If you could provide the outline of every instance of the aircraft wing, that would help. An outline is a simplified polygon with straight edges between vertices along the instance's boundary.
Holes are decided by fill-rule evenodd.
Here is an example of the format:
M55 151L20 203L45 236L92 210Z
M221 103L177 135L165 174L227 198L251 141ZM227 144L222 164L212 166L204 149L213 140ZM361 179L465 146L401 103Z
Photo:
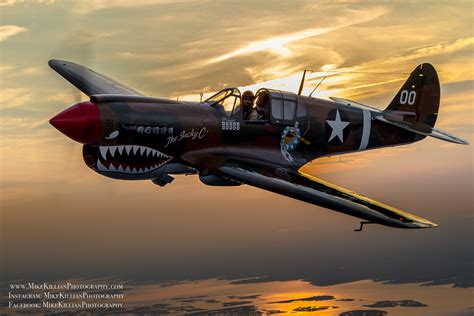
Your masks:
M426 228L435 227L439 225L422 218L368 198L315 177L300 172L296 173L289 171L285 172L280 170L278 175L270 169L266 170L261 168L243 167L239 166L221 166L220 171L227 177L236 181L290 197L326 208L360 218L366 221L360 224L375 223L393 227L404 228Z
M48 62L49 66L77 88L85 94L89 96L99 94L109 94L132 95L144 95L137 91L122 84L114 80L96 72L84 66L75 63L53 59Z

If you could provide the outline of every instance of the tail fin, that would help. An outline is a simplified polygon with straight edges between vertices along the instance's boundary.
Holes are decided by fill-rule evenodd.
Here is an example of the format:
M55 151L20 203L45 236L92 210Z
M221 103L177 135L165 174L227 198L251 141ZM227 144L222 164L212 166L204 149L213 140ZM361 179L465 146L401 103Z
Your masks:
M404 119L413 123L419 123L434 127L437 118L440 100L440 86L438 76L434 67L427 62L416 67L411 73L408 79L391 102L385 111L409 112L413 112L414 116Z
M440 99L440 89L439 80L435 69L431 64L425 63L415 68L408 79L386 109L379 115L374 116L374 119L387 123L423 136L429 136L454 143L463 144L469 144L466 140L444 131L434 128L438 114Z

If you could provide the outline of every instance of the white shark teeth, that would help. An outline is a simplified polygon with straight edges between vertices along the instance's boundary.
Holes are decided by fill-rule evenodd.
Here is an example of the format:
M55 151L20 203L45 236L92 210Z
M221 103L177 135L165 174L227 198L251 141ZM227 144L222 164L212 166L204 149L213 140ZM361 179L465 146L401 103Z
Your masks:
M106 157L106 156L108 149L107 147L101 146L99 147L100 153L101 155L104 160L108 159Z
M110 146L109 149L110 154L111 152L112 157L114 157L117 147L118 146Z
M126 166L125 170L124 168L121 164L117 167L116 168L113 164L109 164L109 167L107 167L102 163L98 159L97 164L97 170L99 171L120 172L120 173L135 174L145 173L149 172L158 168L164 164L156 164L152 166L143 168L137 168L133 167L131 170L129 166Z
M159 168L171 159L173 158L159 151L145 146L133 145L119 145L117 146L99 146L100 157L97 161L97 171L105 171L122 173L127 174L140 174L150 172L154 170ZM111 156L119 160L120 159L114 156L118 152L122 156L126 155L129 156L137 156L166 159L167 161L157 162L153 165L146 167L139 167L141 168L134 167L132 168L124 164L124 166L120 165L116 168L118 160L114 166L110 161L107 168L102 161L107 161L107 155L109 152Z
M116 167L111 163L110 162L109 167L106 167L100 160L97 160L97 170L100 171L116 172L130 174L137 174L146 173L154 170L160 167L166 163L161 163L150 166L151 167L137 168L133 167L131 170L129 166L126 166L125 170L124 168L121 164L117 167Z
M100 161L101 160L97 160L97 169L100 171L108 171L108 168L103 165Z
M121 155L136 155L147 156L158 157L168 158L168 156L155 149L143 146L131 145L122 145L118 146L99 146L100 153L103 160L107 160L107 153L109 152L112 157L115 157L116 151Z

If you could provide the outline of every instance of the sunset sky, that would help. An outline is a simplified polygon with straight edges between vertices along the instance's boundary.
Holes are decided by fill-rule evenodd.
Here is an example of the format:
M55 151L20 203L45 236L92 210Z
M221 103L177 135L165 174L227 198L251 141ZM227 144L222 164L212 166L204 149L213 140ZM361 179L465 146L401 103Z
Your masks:
M474 177L473 173L474 21L473 1L278 1L161 1L157 0L39 1L4 0L0 2L0 262L4 267L1 279L53 279L83 277L115 277L146 280L229 278L269 275L273 280L305 280L323 285L367 279L396 282L438 282L473 287L473 253L472 238ZM47 66L52 57L84 64L148 95L184 100L199 100L199 93L210 94L228 86L256 90L262 86L296 92L304 68L316 71L309 76L303 94L308 95L322 76L332 71L353 72L327 78L313 96L324 98L332 96L348 98L380 108L385 108L409 74L419 63L428 62L437 68L441 84L441 106L436 126L471 141L471 145L460 146L428 138L417 144L313 161L304 170L344 187L428 219L440 225L436 230L408 231L370 225L358 234L352 232L359 224L357 219L247 186L232 188L207 187L194 177L179 177L164 189L149 182L128 182L109 179L92 172L82 161L82 146L65 137L47 123L50 117L82 98L73 87Z

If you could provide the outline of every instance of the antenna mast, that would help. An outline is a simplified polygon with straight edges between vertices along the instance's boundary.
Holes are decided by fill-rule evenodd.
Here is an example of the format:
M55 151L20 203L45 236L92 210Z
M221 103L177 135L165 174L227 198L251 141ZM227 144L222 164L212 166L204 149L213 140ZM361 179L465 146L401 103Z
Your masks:
M303 74L300 84L298 92L298 96L300 96L302 92L304 84L305 78L305 77L307 70L305 69L303 73Z

